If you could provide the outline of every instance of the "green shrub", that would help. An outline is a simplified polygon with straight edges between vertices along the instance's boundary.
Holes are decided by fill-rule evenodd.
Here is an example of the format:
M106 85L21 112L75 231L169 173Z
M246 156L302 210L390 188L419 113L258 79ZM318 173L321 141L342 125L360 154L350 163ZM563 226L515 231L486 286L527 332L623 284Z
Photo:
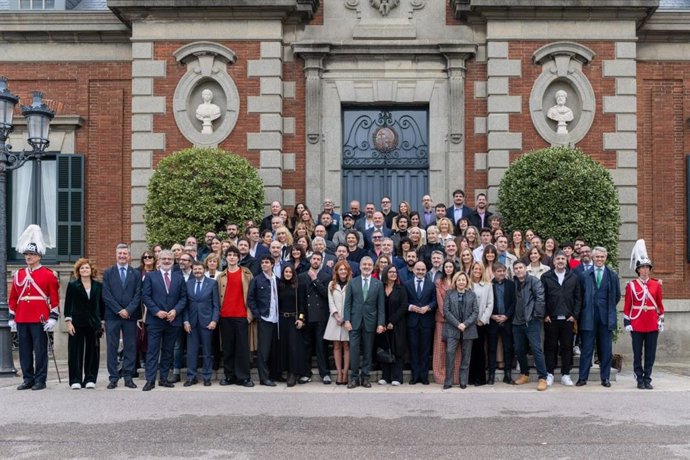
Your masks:
M256 171L248 161L234 154L220 149L200 148L189 148L172 154L159 162L148 186L148 198L143 212L147 230L147 241L151 244L160 243L169 248L174 243L183 243L186 237L193 235L200 239L209 230L222 231L226 223L231 221L242 225L246 219L258 219L262 215L264 196L263 184Z
M525 230L530 228L543 238L554 237L558 242L570 241L581 235L591 247L598 245L608 248L609 263L617 265L620 220L618 195L609 171L579 149L567 147L551 147L524 155L510 166L500 184L497 206L504 219L506 228Z

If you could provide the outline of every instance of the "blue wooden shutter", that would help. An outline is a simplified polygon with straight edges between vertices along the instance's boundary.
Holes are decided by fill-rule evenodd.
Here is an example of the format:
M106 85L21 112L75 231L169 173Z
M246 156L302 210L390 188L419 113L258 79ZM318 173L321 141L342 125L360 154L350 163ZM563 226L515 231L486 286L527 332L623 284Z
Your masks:
M61 154L56 157L57 163L57 261L74 261L83 255L84 216L84 156L76 154Z

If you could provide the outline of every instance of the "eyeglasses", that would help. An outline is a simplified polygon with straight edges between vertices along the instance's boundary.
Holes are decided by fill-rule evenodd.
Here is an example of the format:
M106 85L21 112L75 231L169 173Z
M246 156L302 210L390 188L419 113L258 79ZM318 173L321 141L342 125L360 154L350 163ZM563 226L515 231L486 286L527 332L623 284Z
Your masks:
M377 240L384 238L381 236L372 236L372 239Z
M382 200L381 203L384 204L389 204L392 202L387 200Z
M152 259L155 257L150 255L149 255L145 255L141 258L146 259Z

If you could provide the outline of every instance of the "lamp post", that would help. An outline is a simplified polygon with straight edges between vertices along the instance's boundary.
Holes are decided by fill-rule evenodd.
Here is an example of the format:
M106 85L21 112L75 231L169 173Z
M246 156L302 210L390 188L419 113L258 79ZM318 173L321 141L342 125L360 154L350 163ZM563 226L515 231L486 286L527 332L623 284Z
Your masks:
M21 106L21 111L27 122L28 140L31 150L23 150L19 152L12 152L12 146L7 143L8 136L14 130L13 119L15 107L19 101L19 97L11 93L7 87L7 78L0 75L0 277L0 333L0 377L10 377L16 375L16 369L13 362L11 332L8 322L9 318L9 309L7 301L7 221L6 198L7 171L18 169L28 161L36 160L40 161L49 143L48 137L50 121L54 118L55 112L45 105L42 99L43 95L39 92L34 92L32 104L28 106Z

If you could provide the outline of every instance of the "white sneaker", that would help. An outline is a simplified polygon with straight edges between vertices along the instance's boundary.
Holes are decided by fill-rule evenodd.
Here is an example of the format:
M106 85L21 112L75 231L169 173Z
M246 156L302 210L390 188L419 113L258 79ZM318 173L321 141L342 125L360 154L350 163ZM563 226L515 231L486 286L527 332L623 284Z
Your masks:
M552 386L554 381L554 377L553 374L549 374L551 373L547 374L546 382L548 387L550 387Z
M85 388L90 389L95 389L95 383L93 382L88 382L85 384Z
M388 382L384 379L380 379L378 382L379 385L386 385L387 383Z
M71 385L71 389L73 390L77 390L82 388L80 383L75 383Z
M569 375L562 375L561 380L561 384L565 386L573 386L574 384Z
M581 355L581 351L579 346L574 346L573 349L573 354L575 357L579 357Z
M401 384L401 382L395 380L393 381L392 382L392 386L400 386Z

